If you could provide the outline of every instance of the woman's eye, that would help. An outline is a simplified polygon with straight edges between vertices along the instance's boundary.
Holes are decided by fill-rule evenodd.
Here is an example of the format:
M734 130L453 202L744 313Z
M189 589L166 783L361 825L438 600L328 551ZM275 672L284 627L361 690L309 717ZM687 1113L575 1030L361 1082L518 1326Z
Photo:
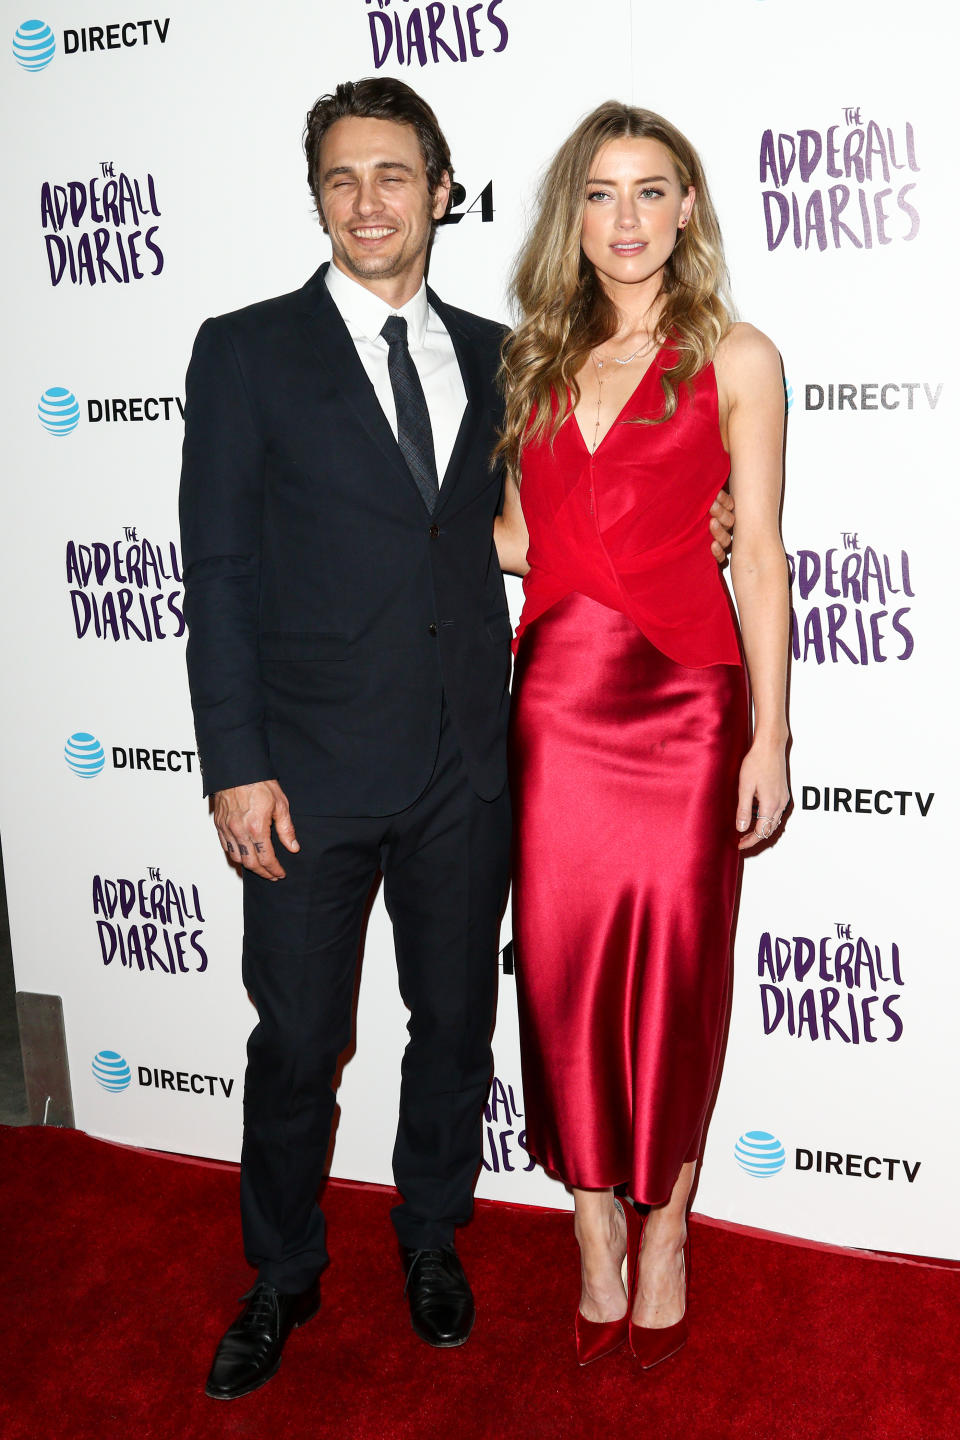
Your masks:
M642 199L656 199L663 198L664 191L651 187L647 187L640 192Z

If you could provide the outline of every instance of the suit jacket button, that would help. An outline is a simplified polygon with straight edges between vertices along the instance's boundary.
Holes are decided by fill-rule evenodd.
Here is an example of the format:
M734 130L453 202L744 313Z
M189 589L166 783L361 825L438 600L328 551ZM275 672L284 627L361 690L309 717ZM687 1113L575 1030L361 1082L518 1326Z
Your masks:
M440 533L439 526L435 524L430 526L428 533L431 539L437 539Z
M428 631L431 637L436 637L438 633L438 628L435 623L431 623L428 628Z

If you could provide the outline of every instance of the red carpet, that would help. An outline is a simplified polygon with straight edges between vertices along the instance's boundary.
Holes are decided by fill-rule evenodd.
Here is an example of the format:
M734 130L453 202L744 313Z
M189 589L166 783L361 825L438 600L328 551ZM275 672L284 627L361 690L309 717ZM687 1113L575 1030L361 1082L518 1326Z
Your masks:
M321 1314L289 1340L280 1373L263 1390L229 1405L207 1400L201 1391L213 1349L250 1279L240 1253L237 1174L106 1145L75 1131L0 1128L0 1201L4 1280L0 1436L10 1440L186 1440L190 1437L340 1437L344 1440L478 1440L482 1437L564 1440L622 1435L629 1440L821 1439L951 1440L960 1433L960 1274L955 1270L824 1252L694 1223L690 1343L681 1355L645 1376L625 1351L580 1371L573 1360L572 1324L577 1292L576 1257L569 1216L483 1202L458 1244L477 1296L479 1315L470 1343L458 1351L434 1352L417 1340L409 1326L388 1214L392 1196L377 1189L332 1183L326 1197L333 1262L325 1277Z

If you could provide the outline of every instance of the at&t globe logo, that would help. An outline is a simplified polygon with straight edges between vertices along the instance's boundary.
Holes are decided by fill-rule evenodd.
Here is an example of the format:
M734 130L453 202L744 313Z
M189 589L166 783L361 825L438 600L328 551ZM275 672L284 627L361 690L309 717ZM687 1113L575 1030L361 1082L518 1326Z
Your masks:
M29 71L38 71L44 69L54 57L56 50L56 43L54 33L45 21L37 19L27 19L19 26L15 33L12 44L13 55L19 65Z
M105 752L99 740L87 732L75 732L68 740L64 748L65 761L73 773L83 778L92 778L100 774L105 764Z
M80 409L77 399L71 391L61 386L50 387L43 393L38 405L38 418L48 433L57 436L67 435L75 429L79 421Z
M110 1050L103 1050L96 1055L92 1062L92 1073L98 1084L108 1092L117 1093L126 1089L131 1083L131 1069L126 1060L117 1052Z
M751 1130L741 1135L734 1148L735 1159L741 1168L748 1174L756 1178L766 1178L777 1174L783 1169L786 1159L786 1152L781 1142L769 1132L762 1130Z

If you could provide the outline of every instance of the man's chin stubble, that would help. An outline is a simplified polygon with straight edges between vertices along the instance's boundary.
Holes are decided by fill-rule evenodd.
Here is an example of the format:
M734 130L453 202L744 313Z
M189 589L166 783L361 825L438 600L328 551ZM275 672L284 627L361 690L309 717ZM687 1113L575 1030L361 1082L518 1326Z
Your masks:
M425 252L427 248L426 242L420 249L413 254L402 252L393 257L381 261L374 257L355 256L347 251L343 251L343 258L351 273L361 278L394 278L408 270Z

